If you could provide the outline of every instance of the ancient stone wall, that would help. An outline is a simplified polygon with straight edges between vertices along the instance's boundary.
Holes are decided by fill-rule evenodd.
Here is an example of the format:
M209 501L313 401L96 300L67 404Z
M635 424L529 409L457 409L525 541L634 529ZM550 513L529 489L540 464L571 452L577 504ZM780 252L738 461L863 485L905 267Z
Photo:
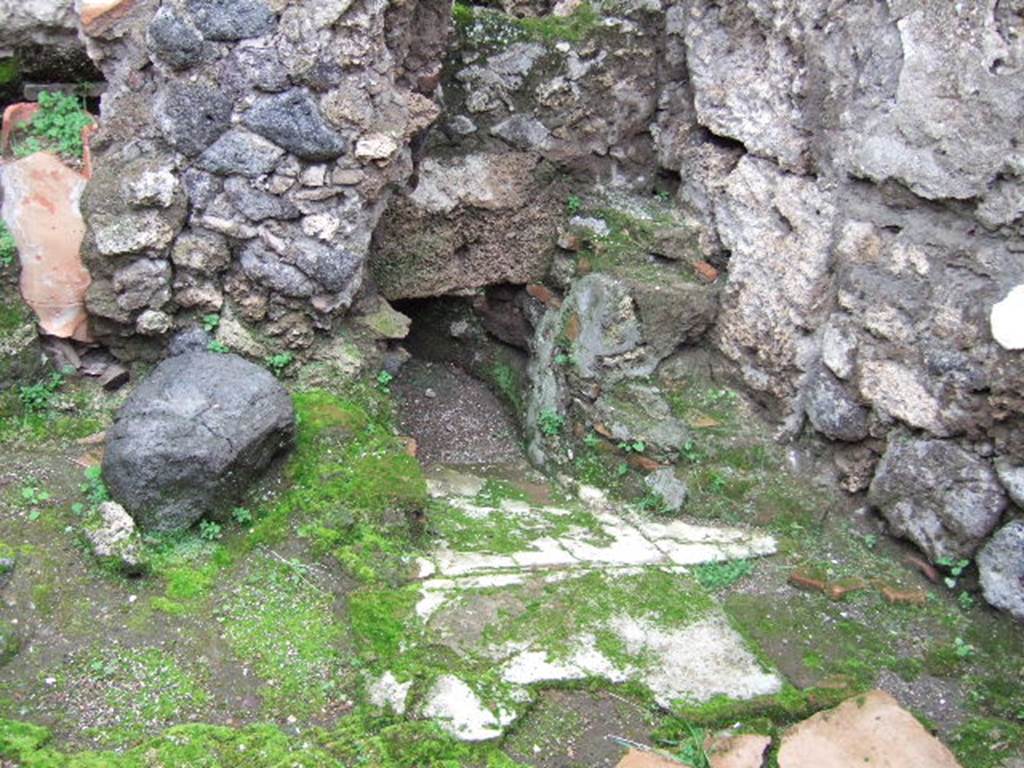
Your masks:
M429 2L240 0L101 0L81 7L88 48L110 83L95 148L97 172L82 201L89 228L85 255L94 280L88 303L98 335L125 357L155 356L172 330L209 311L295 350L327 337L362 288L394 299L474 292L487 285L545 281L575 305L592 294L618 296L608 313L567 312L550 296L533 320L551 331L538 349L557 359L568 328L588 339L584 320L613 335L637 318L638 377L672 354L666 343L713 345L732 364L738 382L775 410L787 434L820 437L835 456L836 480L868 499L933 558L971 555L1007 515L1018 515L1024 484L1024 370L1020 284L1024 284L1024 78L1024 4L1017 0L952 3L923 0L621 0L471 6ZM630 216L655 233L641 243L651 264L586 265L600 280L566 268L566 255L595 232L608 241L609 218L566 221L577 196L613 200L617 193L659 202L654 215L623 204L609 237L639 243ZM546 409L571 396L596 408L600 388L552 386L547 363ZM682 266L693 263L717 286L697 291ZM700 334L654 327L697 317ZM379 224L391 188L402 187ZM458 35L445 52L451 18ZM616 361L595 371L631 370Z
M889 518L895 531L912 539L933 557L971 555L1009 509L1005 490L1020 486L1024 453L1024 360L1013 338L1024 317L1012 299L993 311L1024 278L1024 185L1022 181L1024 4L1005 0L958 4L908 0L872 3L792 0L685 0L539 8L509 6L506 14L458 6L459 46L450 52L444 78L445 112L420 164L419 184L393 203L378 232L373 262L383 289L397 297L469 290L494 282L552 279L567 194L619 188L649 195L661 176L671 179L677 217L691 233L689 260L702 259L723 268L721 310L711 338L746 387L775 409L790 437L803 431L825 439L836 459L836 480L851 492L867 490L880 467L871 501ZM943 481L935 493L917 494L908 482L889 482L892 474Z
M714 2L702 0L670 9L667 29L686 65L689 91L659 116L661 162L697 179L681 186L680 203L703 218L705 250L726 252L730 261L715 343L737 365L747 386L777 398L794 433L803 423L836 444L845 486L853 491L869 487L876 457L883 456L870 497L895 527L934 557L970 555L997 523L1007 502L988 461L993 455L1008 472L1024 458L1024 362L1019 351L996 342L990 322L991 309L1024 280L1024 185L1020 155L1024 18L1021 3ZM893 474L934 480L928 495L892 478ZM704 132L728 140L727 161L715 141L694 140Z
M448 26L448 6L439 2L388 3L381 0L314 2L190 0L83 4L81 17L90 52L110 84L102 105L103 128L93 143L97 172L81 204L89 228L83 254L94 279L87 302L97 336L127 358L155 356L171 332L198 315L220 312L250 325L278 348L305 349L349 307L363 282L363 267L371 236L391 186L412 173L410 142L438 116L433 98Z

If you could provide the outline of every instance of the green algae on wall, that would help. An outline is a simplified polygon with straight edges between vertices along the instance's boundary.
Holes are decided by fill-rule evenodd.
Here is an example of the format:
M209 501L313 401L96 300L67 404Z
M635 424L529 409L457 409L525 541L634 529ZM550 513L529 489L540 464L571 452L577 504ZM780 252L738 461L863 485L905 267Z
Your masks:
M561 41L580 42L600 27L602 16L590 3L583 3L569 16L548 15L532 17L516 17L497 10L455 1L452 11L453 20L460 36L468 42L479 45L486 44L505 46L514 42L525 41L552 43Z

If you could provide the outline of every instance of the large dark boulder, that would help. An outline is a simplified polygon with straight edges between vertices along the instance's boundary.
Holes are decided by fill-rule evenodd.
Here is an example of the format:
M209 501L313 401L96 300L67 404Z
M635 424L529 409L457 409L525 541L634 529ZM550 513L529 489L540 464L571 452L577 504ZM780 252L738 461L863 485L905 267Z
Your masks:
M187 528L202 516L231 505L275 456L289 447L294 437L295 419L290 396L267 370L236 356L192 350L163 361L125 402L108 434L102 474L113 497L132 515L143 531L172 531Z

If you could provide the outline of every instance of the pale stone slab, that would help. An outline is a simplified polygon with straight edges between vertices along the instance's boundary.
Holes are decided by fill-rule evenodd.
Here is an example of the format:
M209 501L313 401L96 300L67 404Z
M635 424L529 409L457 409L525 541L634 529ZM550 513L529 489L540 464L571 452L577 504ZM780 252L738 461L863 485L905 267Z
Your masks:
M398 681L392 672L388 671L368 686L368 696L372 705L382 708L388 708L400 715L405 713L408 694L413 684L412 680L403 683Z
M423 717L435 719L439 726L457 738L464 741L483 741L500 737L505 726L510 723L511 718L500 717L486 708L472 689L460 679L452 675L444 675L437 680L428 694L420 712Z
M485 480L475 475L459 472L449 469L437 470L435 475L427 479L428 491L432 497L437 498L448 496L458 496L470 498L477 496L483 489L485 485Z
M459 576L477 572L516 568L516 564L512 557L503 555L494 555L472 552L454 552L447 549L438 553L435 557L438 571L445 576Z
M585 563L602 563L616 565L652 565L666 562L666 556L655 547L653 543L639 534L637 530L624 526L605 526L605 532L613 537L613 542L605 546L598 546L582 541L570 538L562 542L566 549L579 560Z
M625 643L630 654L653 654L659 661L640 674L640 679L654 694L660 706L670 707L673 701L681 699L700 703L720 694L742 699L779 692L782 684L779 676L763 669L740 637L722 616L715 615L681 628L662 628L650 622L620 616L612 621L612 627Z
M565 549L559 541L551 538L542 538L532 542L533 550L514 553L512 557L518 566L525 568L545 568L570 566L580 562Z
M776 542L768 536L744 542L726 543L684 543L671 540L660 540L655 544L674 565L683 566L739 559L746 559L773 554L776 550Z
M541 650L527 650L518 653L507 662L502 670L502 679L507 682L520 685L527 685L543 682L553 682L584 679L591 677L600 677L615 683L625 682L633 671L620 669L595 647L595 639L591 634L580 638L577 646L568 658L559 660L551 660L546 652Z

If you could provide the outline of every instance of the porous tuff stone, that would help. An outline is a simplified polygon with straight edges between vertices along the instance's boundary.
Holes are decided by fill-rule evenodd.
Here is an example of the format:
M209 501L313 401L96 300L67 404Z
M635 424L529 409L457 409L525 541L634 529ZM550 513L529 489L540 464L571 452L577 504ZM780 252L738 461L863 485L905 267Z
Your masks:
M252 241L242 252L240 262L245 274L256 282L266 285L287 296L296 297L308 297L314 293L315 287L312 281L298 268L281 260L277 254L258 241Z
M101 504L92 523L87 526L86 535L92 547L94 555L102 560L111 562L128 573L140 573L145 567L142 557L141 540L136 528L135 522L121 505L111 500Z
M156 116L158 124L166 140L183 154L190 156L198 155L219 137L229 128L232 110L232 104L228 97L217 88L210 85L187 83L172 83L157 104Z
M248 128L291 152L302 159L313 161L331 160L345 153L347 145L343 137L328 126L314 101L306 91L299 89L293 89L284 93L263 97L244 115L243 122Z
M1006 504L1006 499L994 472L988 463L950 442L941 440L912 440L896 434L890 441L869 489L869 501L887 520L893 533L912 540L934 561L944 557L969 557L996 525Z
M291 399L277 380L265 369L236 356L201 352L186 352L162 362L125 402L108 434L102 474L113 497L124 506L144 531L171 531L185 529L202 517L232 503L277 454L289 447L294 435L295 419Z
M150 49L157 60L176 70L185 69L199 62L203 54L203 36L192 23L169 6L162 6L149 25L147 40Z
M188 6L196 25L206 38L217 41L236 41L259 36L271 31L275 22L275 15L267 5L260 0L190 0Z
M666 510L672 512L679 512L685 503L688 496L688 488L685 482L676 477L674 470L670 468L664 468L655 471L645 478L645 484L651 491L660 497Z
M198 166L203 169L215 173L227 175L234 174L250 177L256 177L271 172L284 154L284 150L260 136L241 129L232 129L216 140L199 158Z
M811 423L815 429L833 440L856 442L868 436L868 411L860 405L843 385L829 372L821 366L813 375L810 383L804 393L804 408Z
M977 560L983 594L987 602L999 609L1009 612L1017 621L1024 622L1024 520L1014 520L1002 527L980 551Z

